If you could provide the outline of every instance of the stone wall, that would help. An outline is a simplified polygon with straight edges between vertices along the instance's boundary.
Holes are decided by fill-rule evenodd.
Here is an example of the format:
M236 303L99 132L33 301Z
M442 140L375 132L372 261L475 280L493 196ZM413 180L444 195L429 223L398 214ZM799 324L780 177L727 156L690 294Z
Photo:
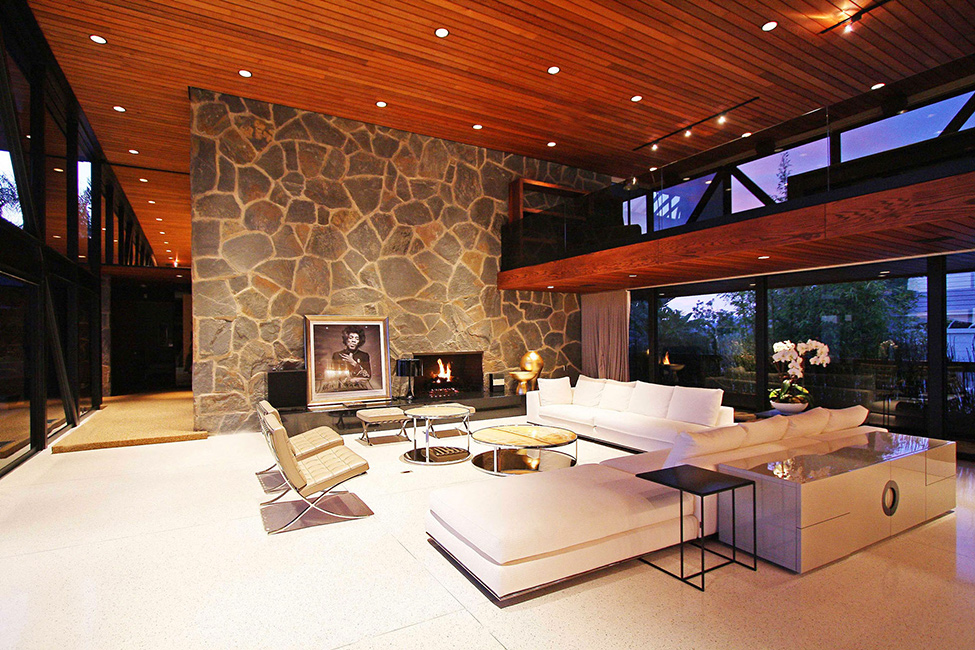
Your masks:
M609 177L560 165L358 122L191 88L193 238L194 390L196 426L215 433L257 429L253 405L266 394L266 370L304 367L303 314L388 316L392 358L413 352L483 350L485 373L515 369L525 350L539 349L547 372L576 375L581 362L579 303L575 294L499 291L496 286L501 246L500 231L507 218L508 182L517 175L593 191L610 183ZM401 392L400 379L393 378L394 390Z

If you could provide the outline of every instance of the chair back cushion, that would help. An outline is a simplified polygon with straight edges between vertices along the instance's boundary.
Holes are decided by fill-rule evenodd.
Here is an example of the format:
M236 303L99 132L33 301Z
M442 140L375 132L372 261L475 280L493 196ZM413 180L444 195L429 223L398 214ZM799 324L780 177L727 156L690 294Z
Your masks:
M278 410L271 405L267 400L260 400L258 403L258 411L261 416L270 414L274 416L278 421L278 422L282 422L282 419Z
M706 426L716 426L724 390L681 386L675 386L666 417L668 419L694 423Z
M540 406L546 406L556 404L572 404L573 398L571 383L569 377L547 379L542 377L537 380L539 393Z
M666 419L675 387L638 381L633 390L628 411L651 417Z
M578 380L573 395L573 404L582 406L597 407L599 403L605 383L605 379L596 379L581 375Z
M269 416L263 416L268 427L271 431L271 440L274 453L277 458L278 464L289 483L298 491L307 484L300 472L293 452L289 443L287 432L281 424Z

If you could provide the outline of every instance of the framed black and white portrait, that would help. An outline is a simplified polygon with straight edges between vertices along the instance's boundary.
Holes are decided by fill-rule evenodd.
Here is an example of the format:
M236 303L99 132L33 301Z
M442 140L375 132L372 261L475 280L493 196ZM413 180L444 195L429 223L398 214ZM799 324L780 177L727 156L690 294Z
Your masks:
M389 359L388 319L372 317L306 316L305 343L309 407L334 405L338 403L388 399L391 395Z

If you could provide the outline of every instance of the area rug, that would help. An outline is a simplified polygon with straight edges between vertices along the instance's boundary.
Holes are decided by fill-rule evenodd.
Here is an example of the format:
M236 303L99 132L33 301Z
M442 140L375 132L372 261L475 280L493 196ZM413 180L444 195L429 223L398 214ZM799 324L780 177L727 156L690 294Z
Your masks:
M118 447L204 439L208 437L207 431L193 431L193 400L191 391L172 392L108 397L100 410L92 414L78 427L67 434L52 447L52 453L58 453Z

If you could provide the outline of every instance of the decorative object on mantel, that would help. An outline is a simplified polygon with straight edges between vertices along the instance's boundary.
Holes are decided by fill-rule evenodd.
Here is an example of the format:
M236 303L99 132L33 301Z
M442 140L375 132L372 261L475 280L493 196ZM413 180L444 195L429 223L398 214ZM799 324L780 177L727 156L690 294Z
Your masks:
M811 365L827 366L830 362L828 346L820 341L810 339L805 342L794 343L790 340L774 343L772 359L782 375L782 385L769 391L771 406L782 413L791 414L803 411L809 405L809 391L799 383L805 376L804 362L808 353L815 353L808 360Z
M527 394L528 390L535 388L535 381L539 375L544 365L544 361L536 351L529 351L520 359L520 366L521 370L509 372L510 375L519 382L516 393L519 395L523 395Z
M408 402L412 402L414 398L413 378L420 375L422 371L422 366L419 358L401 358L396 361L396 375L402 377L408 377L408 391L406 397Z

